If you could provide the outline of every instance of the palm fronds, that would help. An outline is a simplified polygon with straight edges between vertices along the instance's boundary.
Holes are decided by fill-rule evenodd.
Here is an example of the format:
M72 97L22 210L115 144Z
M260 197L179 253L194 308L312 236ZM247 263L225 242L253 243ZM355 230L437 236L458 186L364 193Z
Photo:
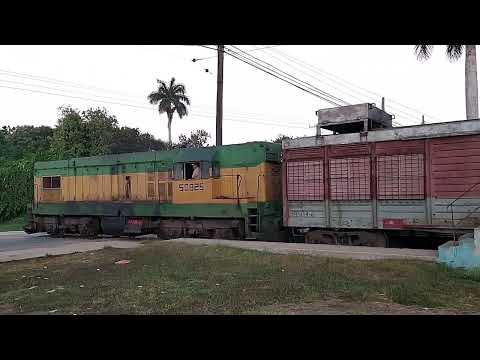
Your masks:
M415 53L417 57L418 60L424 60L428 59L431 55L433 51L433 45L415 45Z

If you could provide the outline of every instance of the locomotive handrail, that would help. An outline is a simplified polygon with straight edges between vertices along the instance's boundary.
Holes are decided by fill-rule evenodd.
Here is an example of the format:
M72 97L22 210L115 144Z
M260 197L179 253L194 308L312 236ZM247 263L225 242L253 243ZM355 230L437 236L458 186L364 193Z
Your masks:
M256 196L256 200L257 214L258 212L259 194L260 177L263 177L265 180L265 175L263 174L259 174L257 177L257 187ZM260 217L261 218L257 218L257 229L262 229L261 224L260 222L262 218Z
M265 175L263 174L259 174L257 177L257 186L256 197L256 201L258 204L259 192L259 187L260 181L260 177L265 177Z
M453 241L456 242L456 235L454 217L454 213L453 206L455 202L462 198L466 194L472 190L477 186L480 185L480 182L476 182L478 183L473 184L470 188L465 191L458 197L446 206L447 211L450 206L451 210L451 221L453 232ZM468 218L471 214L477 210L479 208L476 208L470 213L464 219Z

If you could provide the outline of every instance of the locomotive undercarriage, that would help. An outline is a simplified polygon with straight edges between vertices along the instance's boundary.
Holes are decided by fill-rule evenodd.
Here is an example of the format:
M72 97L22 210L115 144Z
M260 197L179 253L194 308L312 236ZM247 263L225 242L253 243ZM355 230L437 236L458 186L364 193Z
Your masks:
M35 216L25 228L26 233L45 232L54 236L59 236L71 234L77 234L89 237L94 237L101 235L127 236L132 237L150 234L155 234L162 239L167 239L183 237L216 238L237 240L245 238L245 224L243 219L216 219L194 218L165 218L143 217L128 218L122 217L97 217L75 216Z

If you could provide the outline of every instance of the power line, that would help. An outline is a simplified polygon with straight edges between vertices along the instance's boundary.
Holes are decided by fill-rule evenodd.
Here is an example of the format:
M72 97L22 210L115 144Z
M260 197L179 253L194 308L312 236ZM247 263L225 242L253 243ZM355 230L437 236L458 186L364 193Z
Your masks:
M261 62L274 69L277 70L277 73L283 74L289 77L294 80L304 84L309 87L328 97L329 97L335 101L342 102L348 105L348 102L344 101L344 100L334 96L314 86L309 83L298 78L288 73L269 63L250 54L247 54L248 57L252 58L258 62ZM244 51L235 46L231 46L235 49L241 52L245 53Z
M345 105L349 105L349 103L322 90L321 90L314 86L304 81L300 80L302 82L308 85L312 88L312 87L318 91L328 95L329 96L334 98L334 99L342 101ZM281 70L267 62L251 55L248 55L259 61L267 64L274 68L279 70L282 73L284 73L291 77L295 79L299 79ZM397 121L392 121L392 123L398 126L404 126L404 125ZM240 51L242 50L234 46L231 46ZM318 77L314 79L318 80ZM291 64L290 67L292 67Z
M47 95L86 100L122 106L126 106L141 109L146 109L151 111L155 107L150 107L131 104L101 100L84 97L69 95L48 92L44 91L28 89L16 87L0 85L0 88L5 88L15 90L25 91L35 93L39 93ZM226 118L224 120L230 121L264 125L284 127L295 128L299 128L308 129L308 127L297 126L299 124L293 124L273 122L271 123L255 121L249 121L244 119ZM207 117L211 118L213 115L191 112L192 115L202 117Z
M116 100L123 100L131 102L134 102L130 100L123 98L119 98L102 95L92 94L93 93L88 93L76 90L64 89L52 87L45 86L36 84L32 84L21 82L10 80L0 79L0 82L12 83L15 84L34 87L44 88L44 89L68 92L80 94L83 94L91 96L97 96L102 98L106 98Z
M233 52L231 49L227 54L235 58L252 66L286 82L298 88L322 99L336 106L341 106L341 105L335 102L318 95L298 85L278 76L277 76L269 71L264 69L266 67L261 65L263 68L258 67L258 62L253 61L253 65L252 63L249 59L245 57L241 57L237 52ZM203 45L201 45L201 46L211 50L217 51L217 49L211 48L207 46ZM399 126L403 126L403 124L393 121L394 124ZM240 57L236 56L239 55ZM344 103L348 104L347 102Z
M319 95L297 84L291 82L282 77L278 76L270 71L269 70L265 70L264 67L261 67L254 63L239 56L232 52L227 52L227 54L235 58L240 61L245 63L258 69L270 75L298 88L299 89L311 94L324 100L334 105L339 106L341 106L339 104L334 102ZM208 49L217 51L217 50L204 45L199 45Z
M10 80L0 79L0 82L4 82L26 86L40 88L44 89L64 92L68 92L76 94L82 94L90 96L105 98L124 102L125 101L135 104L142 105L140 103L134 100L130 100L136 98L140 99L144 99L144 97L137 95L133 95L129 98L122 98L96 94L84 92L78 90L74 90L66 88L51 87L37 84L21 82L17 81ZM241 112L239 113L237 112L232 115L243 117L246 117L241 114L245 114L251 117L252 116L258 117L259 116L263 116L266 114L256 114ZM67 83L67 82L60 80L49 78L53 81L45 81L48 83L54 83L55 85L64 86L63 83ZM21 75L26 75L21 73L15 73L19 75L8 75L15 77L25 78L25 76L19 76ZM46 80L29 79L32 80L42 82ZM85 84L85 88L95 88L93 87ZM33 75L29 75L32 77L38 77ZM109 91L111 90L105 89L103 91ZM291 123L300 124L297 122L293 122ZM211 105L207 107L212 108Z
M323 83L324 82L320 79L307 73L304 71L288 63L277 57L270 54L267 55L273 58L274 58L292 68L297 71L318 81ZM355 96L337 87L336 87L329 84L326 85L341 92L345 94L362 102L366 101L371 102L371 99L366 100ZM415 122L417 122L418 121L408 114L404 117ZM403 124L393 121L397 124L403 126ZM340 86L345 86L341 84L337 82ZM364 96L363 93L362 96Z
M249 118L253 117L257 119L265 119L265 115L269 116L267 115L269 114L254 113L235 110L236 111L230 111L229 113L233 114L237 117L245 117ZM213 106L200 104L201 105L196 105L197 107L202 108L214 109L214 107ZM311 121L312 119L308 120L301 120L301 122L293 121L289 122L292 123L298 124L303 123L307 123ZM276 117L278 118L276 119L290 121L286 119L283 119Z
M256 68L269 74L296 87L313 95L319 97L328 102L334 105L339 106L339 104L335 102L329 100L309 90L304 88L303 86L299 86L297 83L293 83L287 80L283 77L280 77L274 74L274 73L278 74L279 73L266 67L239 54L231 50L225 49L229 52L224 51L224 53L233 57ZM199 45L208 49L217 51L217 50L204 45Z
M273 49L269 51L271 51L276 53L281 54L292 61L303 64L303 66L310 67L311 71L315 72L323 76L328 78L329 77L323 74L327 74L343 82L351 85L363 90L364 91L379 97L382 97L382 95L353 83L340 77L336 75L314 66L300 59L296 58L277 49ZM410 110L420 114L423 114L431 118L440 121L444 121L432 115L430 115L420 110L410 107L399 102L389 97L387 99L391 102L396 104L402 107ZM353 91L363 95L362 93L357 90L347 86L343 85ZM330 77L331 81L336 81L332 80Z
M0 69L0 74L7 76L11 76L25 78L37 81L41 81L49 83L58 84L71 87L88 89L106 92L112 93L116 93L122 95L131 96L131 94L124 93L113 90L109 90L89 85L82 84L77 82L66 81L48 77L28 74L26 73L15 72L7 70Z
M366 101L371 102L372 98L371 100L368 96L367 100L356 97L356 96L330 84L326 85L337 90L351 97L363 102ZM268 54L273 57L279 61L302 73L306 74L305 71L301 70L290 64L289 64L275 56ZM409 120L413 120L416 124L417 120L408 114L404 113L407 116L402 116ZM347 88L346 86L334 80L333 80L322 74L319 75L321 75L325 78ZM311 75L307 75L319 81L323 81ZM350 89L362 95L362 96L366 96L365 95L353 89ZM309 70L305 65L300 64L300 65ZM397 122L393 122L401 125L403 125ZM399 112L403 112L400 109ZM293 62L292 60L289 61Z
M260 50L267 49L280 46L281 45L269 45L271 46L266 46L261 48L257 48L248 50L244 50L247 52L251 52ZM192 59L192 62L195 62L208 59L216 58L218 56L209 56L211 57L200 58L196 58Z
M302 70L293 66L285 61L284 61L278 57L275 56L267 53L266 51L263 51L266 55L276 59L286 65L296 70L301 73L314 79L320 82L323 81L318 78L313 76ZM364 100L354 96L342 90L331 85L327 85L339 91L360 101L364 101Z

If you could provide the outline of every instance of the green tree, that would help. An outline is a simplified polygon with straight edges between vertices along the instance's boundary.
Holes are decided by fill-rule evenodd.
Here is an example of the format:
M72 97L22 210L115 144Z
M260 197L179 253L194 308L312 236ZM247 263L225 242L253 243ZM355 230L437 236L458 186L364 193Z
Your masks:
M151 134L146 133L142 133L136 128L123 127L115 130L111 144L109 149L109 153L114 154L134 152L140 152L154 150L165 150L168 148L168 144L160 140L155 139Z
M111 115L104 109L88 109L80 113L79 111L70 107L62 107L60 110L61 115L56 127L53 132L51 144L51 151L57 159L87 156L102 155L110 153L110 147L113 141L114 133L118 126L118 122L115 116Z
M19 126L12 129L10 141L14 149L16 159L25 158L29 158L35 160L46 160L48 157L48 152L50 143L50 139L53 134L53 129L47 126L33 127L35 126Z
M108 114L107 110L99 108L94 109L90 108L82 112L82 118L85 123L87 130L87 140L89 145L90 151L89 150L90 155L102 155L110 153L110 147L113 141L115 130L118 129L118 122L115 116Z
M58 159L62 159L75 157L90 156L90 147L88 141L90 137L86 124L78 110L68 107L59 108L61 117L60 115L56 128L54 129L51 144L51 153Z
M11 128L7 126L3 126L0 130L0 161L4 161L13 157L14 150L10 140Z
M477 72L476 49L475 45L446 45L446 52L447 56L450 61L457 61L465 52L465 87L466 113L467 119L478 119L478 89ZM434 46L432 45L415 45L415 52L419 60L428 59L432 54Z
M33 196L33 160L18 159L20 160L14 160L2 161L0 164L0 222L16 217L25 213L27 209L27 205L31 203Z
M148 95L148 99L151 104L156 105L158 104L158 110L160 114L165 113L167 114L168 122L168 138L169 144L172 144L171 137L171 125L174 113L176 112L181 119L184 116L188 115L187 105L190 105L190 100L186 95L186 90L184 85L182 84L175 83L175 78L172 77L168 86L166 82L157 79L158 89Z
M13 127L5 126L0 129L0 159L7 160L14 160L24 158L28 158L36 160L46 159L49 146L50 138L52 136L53 130L47 126L33 127L35 126L21 126Z
M189 137L183 134L180 135L178 142L174 147L181 148L196 148L205 147L209 138L212 136L206 131L201 129L191 133Z
M276 137L276 138L270 141L271 142L275 143L279 143L281 144L283 140L287 140L292 139L294 138L286 135L280 134Z

